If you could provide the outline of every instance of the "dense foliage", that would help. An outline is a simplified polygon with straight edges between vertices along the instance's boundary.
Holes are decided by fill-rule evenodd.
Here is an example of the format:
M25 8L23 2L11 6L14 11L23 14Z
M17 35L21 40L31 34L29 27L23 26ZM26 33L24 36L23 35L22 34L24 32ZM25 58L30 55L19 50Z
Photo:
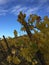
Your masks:
M33 58L34 58L37 51L40 50L41 52L44 56L45 61L47 65L49 65L49 19L46 15L43 20L42 20L40 16L32 14L28 17L28 21L26 21L25 17L26 19L26 14L23 14L21 11L20 14L18 16L18 22L22 24L23 26L21 29L21 30L26 31L28 35L19 36L18 38L17 33L17 32L15 29L14 32L15 37L13 38L10 37L6 38L6 39L8 43L9 48L10 48L11 51L8 55L8 50L7 52L8 49L5 42L4 43L4 39L0 40L0 62L1 60L0 64L5 65L41 65L37 63L39 62L35 60L34 61L36 62L33 62ZM31 33L32 29L34 32L35 33ZM5 58L3 55L4 52ZM4 59L5 60L2 59L3 57ZM2 53L1 51L2 49Z

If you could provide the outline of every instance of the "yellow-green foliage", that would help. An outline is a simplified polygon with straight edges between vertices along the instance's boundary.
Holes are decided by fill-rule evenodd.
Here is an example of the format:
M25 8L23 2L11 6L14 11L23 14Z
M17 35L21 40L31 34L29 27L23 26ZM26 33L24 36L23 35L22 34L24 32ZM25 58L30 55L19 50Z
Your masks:
M38 29L37 31L35 29L33 29L34 30L34 34L32 34L33 36L32 37L33 39L32 40L33 42L31 42L27 35L21 36L15 38L7 38L7 41L10 48L11 46L15 46L17 48L18 47L20 50L19 50L19 55L24 57L28 62L32 62L32 64L35 64L32 62L32 59L34 57L34 54L37 52L38 49L40 49L43 54L44 54L44 58L45 58L47 65L49 65L49 18L46 17L46 18L44 18L44 20L42 21L42 20L40 22L37 21L37 17L38 17L37 15L33 16L34 17L34 19L32 18L32 22L30 20L29 25L31 23L32 24L32 22L34 22L36 20L36 27ZM17 56L15 57L14 55L12 58L11 55L7 56L7 60L9 63L11 63L11 60L14 64L19 64L22 61L20 59L19 60ZM20 23L22 23L23 21L22 21L25 18L24 15L22 15L22 13L20 13L20 17L21 17L21 19L19 18ZM6 44L5 43L4 40L1 40L2 45L4 46L4 49L7 49ZM38 32L38 30L40 30L40 32ZM22 16L23 16L23 19L22 19ZM25 22L23 24L25 24ZM31 16L32 17L32 16ZM22 20L21 20L22 19ZM17 50L16 50L17 51ZM37 63L37 62L36 63Z

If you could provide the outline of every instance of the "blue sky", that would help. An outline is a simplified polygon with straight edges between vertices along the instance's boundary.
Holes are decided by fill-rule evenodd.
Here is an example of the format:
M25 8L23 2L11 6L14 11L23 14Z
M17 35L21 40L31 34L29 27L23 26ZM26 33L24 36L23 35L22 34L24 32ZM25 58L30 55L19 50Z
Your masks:
M9 36L13 37L14 36L13 32L15 28L18 32L18 35L23 35L21 34L25 33L20 31L21 25L21 24L17 22L17 17L20 11L22 11L24 14L25 12L28 17L30 14L37 14L41 16L42 17L46 16L45 15L49 16L49 0L0 0L0 37L2 37L2 35L5 35L6 37Z

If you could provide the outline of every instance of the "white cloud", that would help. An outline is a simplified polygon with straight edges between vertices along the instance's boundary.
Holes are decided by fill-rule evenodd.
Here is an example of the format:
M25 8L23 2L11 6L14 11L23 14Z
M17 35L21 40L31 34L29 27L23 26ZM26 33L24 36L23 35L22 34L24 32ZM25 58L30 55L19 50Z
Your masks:
M17 4L19 5L15 4L17 5L13 7L11 4L12 7L10 8L9 6L9 10L4 10L4 6L2 8L1 4L2 5L6 4L7 6L7 3L9 3L13 1L17 2L15 1L17 0L0 0L0 14L3 14L4 12L4 14L8 12L10 12L12 14L18 15L20 11L21 11L27 14L28 15L32 13L35 13L41 8L43 7L41 6L49 0L37 0L38 3L36 7L31 8L32 4L29 6L25 5L24 7L22 4ZM26 0L28 3L29 1L32 2L34 1L37 2L35 0L31 0L31 1L30 0ZM47 8L47 9L47 13L49 10L48 11L49 8ZM6 5L5 7L6 9ZM33 5L34 7L34 4ZM22 6L21 7L21 5L22 5Z
M5 13L0 13L0 17L1 15L5 16L7 14Z
M7 10L2 9L1 11L0 9L0 15L7 15L5 14L9 11Z
M13 11L10 12L15 12L19 9L20 9L21 6L19 4L18 6L14 6L11 10Z
M9 2L16 1L14 0L0 0L0 5L3 5L8 3Z
M9 0L0 0L0 5L6 4Z
M29 8L26 12L26 14L27 16L33 13L36 13L38 11L39 7L34 7L36 8Z
M8 10L0 10L0 12L8 12Z
M8 5L6 4L11 2L16 0L0 0L0 15L6 15L8 11L9 13L10 9L11 8L7 9L4 8L7 8ZM2 7L2 5L3 5L3 6ZM5 5L5 6L4 7L4 5Z
M11 13L12 13L16 15L18 15L20 12L21 10L24 14L25 12L27 16L33 13L36 13L40 7L36 7L32 8L28 7L16 6L12 9Z
M13 8L12 9L11 13L15 13L13 14L18 15L20 11L25 12L27 9L27 7L23 7L19 5L17 6L16 6Z

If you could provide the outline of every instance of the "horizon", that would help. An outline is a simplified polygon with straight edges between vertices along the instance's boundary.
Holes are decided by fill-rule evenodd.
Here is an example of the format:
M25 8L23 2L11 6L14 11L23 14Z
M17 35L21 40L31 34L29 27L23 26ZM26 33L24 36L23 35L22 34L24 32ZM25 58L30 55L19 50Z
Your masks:
M49 1L47 0L40 0L42 1L38 0L30 0L32 1L28 0L24 0L26 1L22 0L21 1L19 0L0 0L0 37L1 39L4 34L5 36L6 37L11 36L9 37L14 37L14 33L13 35L14 30L17 30L18 34L18 36L20 36L24 34L26 34L26 32L23 32L19 29L21 29L21 25L18 21L17 23L17 18L20 11L21 11L27 15L27 19L29 15L32 14L36 14L42 17L43 19L44 16L48 16L49 18Z

